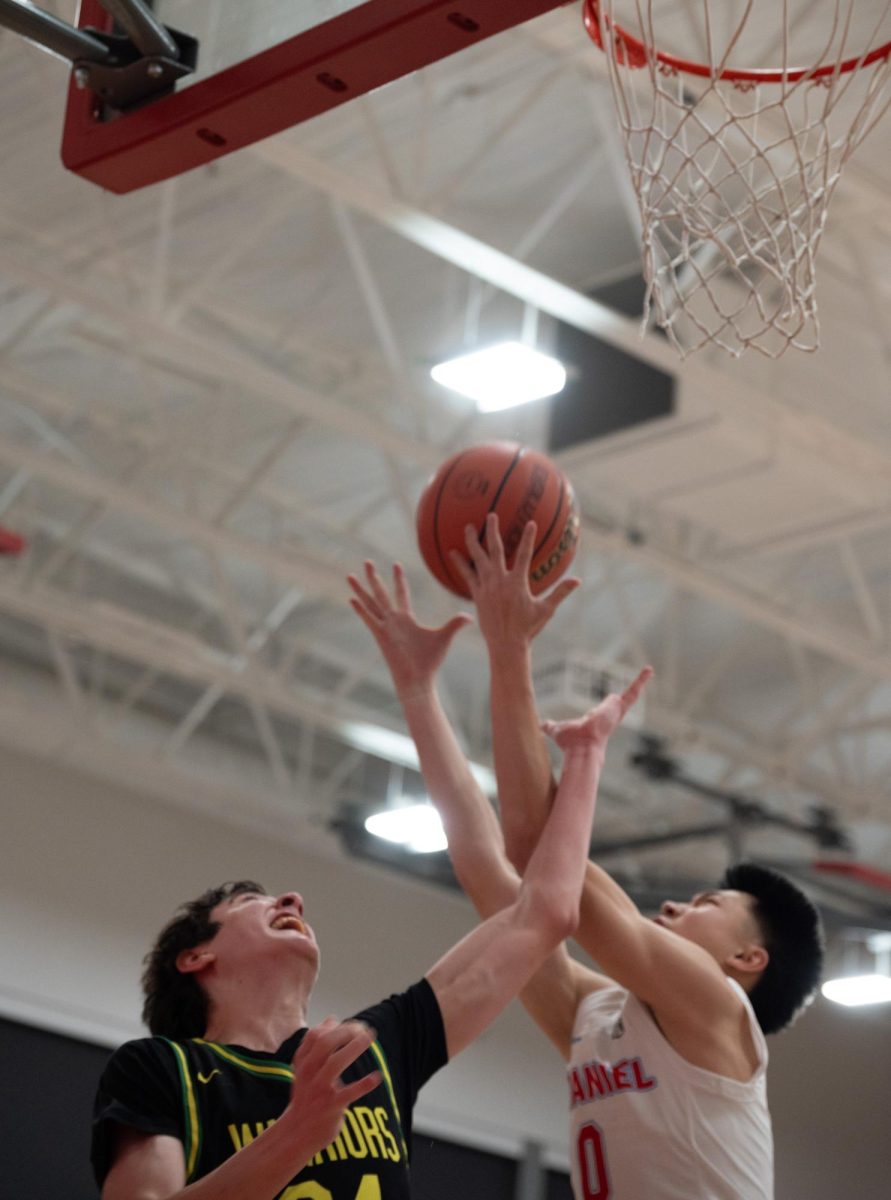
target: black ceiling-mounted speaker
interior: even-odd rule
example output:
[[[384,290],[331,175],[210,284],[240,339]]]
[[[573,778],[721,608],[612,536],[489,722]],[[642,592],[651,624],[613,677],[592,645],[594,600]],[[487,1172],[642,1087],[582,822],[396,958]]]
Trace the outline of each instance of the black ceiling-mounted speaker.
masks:
[[[550,429],[548,446],[551,451],[561,451],[654,420],[670,416],[675,410],[675,380],[673,376],[577,328],[558,322],[553,353],[566,365],[569,378],[563,391],[550,401]],[[644,282],[640,275],[632,275],[590,293],[592,298],[627,316],[639,317],[643,308]]]

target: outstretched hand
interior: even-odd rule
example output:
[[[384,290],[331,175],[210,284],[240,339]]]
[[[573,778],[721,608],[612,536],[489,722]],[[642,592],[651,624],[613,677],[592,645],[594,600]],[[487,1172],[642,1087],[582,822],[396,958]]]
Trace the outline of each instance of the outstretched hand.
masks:
[[[465,540],[471,562],[455,551],[450,554],[452,565],[466,583],[477,608],[479,624],[490,651],[530,643],[551,618],[559,606],[580,584],[579,578],[564,579],[548,592],[538,596],[532,594],[529,581],[529,570],[535,548],[536,526],[534,522],[527,523],[518,545],[512,567],[508,568],[497,515],[491,512],[487,517],[484,548],[473,526],[467,525]]]
[[[408,584],[401,564],[393,564],[393,600],[384,586],[373,563],[365,562],[366,586],[353,574],[346,578],[355,595],[350,601],[351,606],[375,638],[390,669],[397,691],[402,694],[431,684],[457,632],[473,619],[468,613],[460,613],[438,628],[426,627],[418,622],[412,610]]]
[[[638,675],[631,685],[621,694],[612,693],[583,717],[559,722],[551,721],[543,722],[541,727],[564,751],[576,747],[605,746],[609,738],[619,725],[626,714],[636,701],[653,674],[653,669],[647,665]]]
[[[373,1071],[357,1080],[346,1084],[341,1081],[341,1074],[368,1049],[374,1040],[376,1031],[360,1021],[339,1022],[332,1016],[306,1033],[292,1061],[294,1074],[288,1111],[293,1118],[303,1152],[310,1157],[331,1143],[339,1133],[347,1107],[373,1090],[381,1081],[380,1071]]]

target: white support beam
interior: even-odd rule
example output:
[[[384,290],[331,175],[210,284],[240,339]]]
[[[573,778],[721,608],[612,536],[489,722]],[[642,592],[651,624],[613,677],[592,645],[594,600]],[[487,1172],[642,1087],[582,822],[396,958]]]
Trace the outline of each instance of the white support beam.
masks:
[[[876,600],[872,593],[865,573],[853,546],[847,538],[839,541],[839,548],[844,568],[848,578],[865,627],[869,636],[880,645],[885,639],[885,629]]]
[[[159,187],[160,197],[154,252],[152,256],[152,267],[147,290],[147,308],[152,315],[160,316],[166,308],[169,286],[171,247],[174,231],[174,218],[179,181],[178,176],[164,181]]]
[[[418,770],[419,764],[414,744],[397,721],[387,722],[378,711],[370,713],[366,708],[285,682],[274,672],[237,654],[226,654],[201,639],[124,611],[104,602],[82,599],[74,606],[69,595],[47,588],[27,592],[0,580],[0,611],[102,652],[148,667],[156,676],[166,675],[204,687],[206,692],[162,752],[165,759],[170,758],[195,731],[215,702],[225,694],[260,703],[281,716],[323,730],[360,752]],[[253,655],[263,640],[262,628],[247,638]],[[470,764],[480,779],[487,779],[487,768]]]
[[[341,857],[338,841],[321,823],[309,819],[312,790],[293,792],[286,798],[274,788],[265,788],[254,773],[238,771],[236,760],[228,759],[224,770],[214,769],[205,757],[201,762],[167,762],[159,759],[155,749],[156,734],[151,722],[137,715],[131,724],[130,737],[115,739],[103,736],[101,720],[95,737],[74,736],[70,708],[60,700],[60,689],[7,677],[5,694],[0,706],[0,743],[19,753],[27,753],[102,779],[121,789],[131,790],[137,780],[140,792],[159,801],[193,811],[243,830],[251,830],[326,858]]]
[[[37,269],[8,250],[3,264],[35,287],[60,288],[65,298],[102,317],[122,335],[171,353],[175,359],[208,373],[211,378],[233,381],[298,414],[370,442],[401,461],[436,465],[437,450],[383,427],[381,423],[357,411],[296,387],[279,372],[255,363],[212,340],[170,330],[144,313],[123,311],[112,300],[95,296],[89,289]],[[704,567],[690,565],[652,547],[630,547],[621,534],[608,534],[589,525],[586,535],[590,544],[610,554],[622,554],[657,570],[685,587],[870,674],[889,677],[891,660],[867,639],[850,638],[847,630],[825,626],[742,590]],[[205,524],[130,496],[125,488],[115,488],[113,498],[126,512],[141,509],[143,520],[163,522],[182,535],[243,556],[288,581],[313,585],[315,591],[340,589],[339,572],[336,579],[327,565],[303,557],[299,567],[292,556],[286,560],[272,548],[259,546],[219,530],[209,532]],[[845,456],[846,470],[870,479],[891,480],[891,457],[808,415],[789,413],[760,399],[750,417],[767,422],[781,438],[790,437],[819,457]],[[63,481],[58,462],[32,454],[28,467],[82,494],[110,496],[110,485],[71,471]],[[30,452],[0,446],[0,458],[19,467]],[[728,395],[726,378],[719,376],[723,403]],[[302,156],[303,170],[320,165]],[[276,143],[276,147],[291,154],[292,146]],[[536,303],[542,299],[537,292],[527,298]],[[590,306],[588,299],[574,294],[576,300]],[[413,214],[402,205],[401,216]],[[611,314],[609,324],[622,321]],[[562,294],[573,291],[557,285]],[[351,191],[360,187],[349,180]]]
[[[743,590],[740,586],[725,580],[699,566],[671,556],[653,546],[631,544],[622,530],[607,530],[588,521],[583,521],[583,536],[587,544],[608,555],[619,555],[657,572],[675,583],[682,589],[707,598],[773,631],[847,665],[866,675],[891,681],[891,658],[886,647],[845,628],[811,617],[804,619],[796,609]]]
[[[436,191],[424,198],[430,209],[435,212],[445,207],[466,184],[476,169],[488,160],[495,149],[523,118],[556,84],[564,79],[565,71],[562,63],[557,63],[531,86],[519,100],[478,143],[446,182],[439,186]]]
[[[79,470],[56,458],[0,438],[0,461],[15,469],[26,468],[37,477],[45,478],[74,494],[94,501],[103,500],[121,511],[166,531],[169,535],[233,555],[268,572],[273,577],[319,595],[342,599],[343,579],[340,565],[304,550],[283,553],[273,545],[256,542],[154,500],[144,499],[125,486]],[[846,628],[803,616],[793,607],[750,593],[697,565],[676,558],[653,546],[631,544],[621,530],[608,531],[589,521],[583,521],[586,544],[605,554],[634,561],[669,579],[686,590],[705,597],[772,630],[850,666],[868,676],[891,680],[891,657],[887,647]]]
[[[748,769],[755,768],[762,774],[766,787],[784,792],[793,791],[820,801],[842,812],[850,819],[875,817],[886,804],[886,791],[867,787],[841,787],[837,781],[810,767],[791,768],[782,752],[767,749],[753,738],[745,739],[700,721],[690,722],[681,714],[648,701],[647,712],[648,731],[671,740],[673,749],[705,750]]]
[[[423,408],[419,403],[410,382],[407,365],[374,273],[355,225],[351,211],[334,196],[330,202],[336,226],[365,305],[379,348],[392,374],[395,388],[415,418],[415,427],[422,437],[426,431]]]
[[[650,333],[641,338],[639,322],[626,318],[600,303],[427,212],[397,200],[303,150],[295,141],[276,137],[252,147],[246,152],[311,188],[336,197],[434,255],[570,325],[600,338],[638,359],[673,375],[704,396],[720,397],[721,408],[749,426],[754,420],[772,429],[777,436],[848,471],[865,469],[868,460],[875,472],[891,482],[891,455],[821,418],[783,405],[728,371],[716,369],[692,357],[680,361],[668,342]]]
[[[81,721],[86,718],[86,707],[84,701],[84,695],[69,653],[63,644],[62,640],[54,630],[48,630],[48,637],[51,656],[63,686],[64,691],[76,718]]]
[[[598,302],[430,214],[396,200],[307,153],[291,141],[274,138],[250,148],[249,153],[311,187],[336,197],[436,256],[575,327],[590,332],[665,371],[678,374],[679,362],[673,351],[662,339],[640,339],[638,323],[622,316]]]
[[[125,513],[178,539],[185,538],[253,564],[279,580],[310,591],[314,594],[342,597],[344,592],[342,571],[329,561],[305,551],[288,550],[284,555],[276,546],[246,539],[225,528],[159,502],[141,497],[126,485],[79,470],[58,459],[0,437],[0,462],[16,469],[26,468],[34,477],[46,479],[75,496],[103,503],[121,513]]]
[[[367,131],[374,146],[380,166],[392,194],[399,196],[404,195],[406,190],[399,170],[396,164],[393,153],[377,115],[372,96],[364,95],[355,100],[356,109],[361,113]]]
[[[286,429],[280,433],[232,492],[217,509],[212,519],[212,523],[217,526],[223,526],[233,514],[259,486],[292,447],[294,442],[304,428],[304,422],[299,418],[290,422]]]
[[[263,464],[278,458],[279,451],[271,446],[268,460],[262,458],[255,469],[261,476],[255,479],[253,471],[246,477],[243,471],[220,458],[214,458],[180,443],[177,448],[177,457],[184,467],[198,474],[203,474],[232,493],[230,503],[238,496],[240,503],[251,490],[272,509],[317,526],[329,535],[343,539],[350,533],[345,526],[332,520],[328,514],[295,494],[294,490],[265,480],[262,476]],[[66,424],[77,422],[80,428],[88,428],[104,439],[122,440],[121,422],[95,404],[84,411],[71,397],[49,387],[21,371],[5,368],[0,373],[0,388],[10,388],[20,397],[34,406],[33,413],[47,412],[52,420]],[[157,430],[140,424],[126,428],[127,445],[143,456],[166,452],[169,438],[161,437]],[[31,477],[27,470],[20,470],[0,493],[0,515],[12,503]],[[354,537],[357,557],[371,557],[378,549],[366,541]],[[302,429],[297,419],[283,431],[281,449],[287,445],[291,430]],[[226,519],[225,505],[217,510],[214,520],[219,523]],[[54,428],[45,420],[44,427],[48,435]],[[64,451],[68,443],[59,438],[60,450]],[[76,448],[70,447],[70,456]]]
[[[288,412],[319,424],[431,469],[438,465],[438,451],[383,425],[377,418],[328,395],[317,395],[307,388],[294,384],[283,372],[233,349],[223,341],[178,329],[171,329],[164,321],[136,308],[130,309],[112,294],[101,294],[79,284],[70,278],[36,267],[6,244],[0,251],[0,272],[80,306],[87,313],[99,317],[129,348],[136,344],[166,359],[228,386],[237,386]]]
[[[778,533],[746,543],[738,543],[730,548],[717,551],[716,558],[719,563],[735,563],[749,557],[765,560],[821,548],[845,538],[852,538],[871,533],[891,526],[891,508],[886,503],[837,518],[821,521],[809,527],[795,529],[786,533]]]
[[[267,757],[272,775],[278,788],[284,792],[290,791],[291,782],[290,772],[285,762],[280,745],[266,707],[253,682],[259,666],[256,656],[256,640],[252,642],[248,636],[238,602],[227,577],[224,565],[216,553],[211,552],[208,556],[219,593],[224,624],[233,643],[234,661],[240,664],[244,663],[244,676],[246,683],[245,699],[253,719],[260,743]]]

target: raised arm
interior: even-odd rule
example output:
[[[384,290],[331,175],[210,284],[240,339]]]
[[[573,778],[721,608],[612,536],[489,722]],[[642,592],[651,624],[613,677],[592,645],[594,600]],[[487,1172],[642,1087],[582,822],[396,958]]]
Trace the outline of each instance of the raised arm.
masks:
[[[350,604],[374,636],[389,667],[406,720],[417,749],[427,790],[443,821],[453,865],[461,885],[482,917],[488,916],[514,901],[520,880],[506,859],[500,826],[492,808],[473,775],[439,699],[435,676],[457,632],[473,618],[461,613],[437,629],[421,625],[413,614],[408,586],[401,565],[394,565],[392,599],[372,563],[366,563],[364,583],[354,576],[347,577],[354,594]]]
[[[494,756],[506,846],[510,859],[521,871],[543,829],[554,793],[545,737],[540,730],[531,677],[531,642],[575,584],[569,580],[544,597],[532,597],[528,582],[528,569],[534,543],[535,526],[526,527],[511,570],[506,566],[496,518],[489,518],[484,549],[472,528],[467,528],[467,546],[473,569],[456,555],[452,560],[470,588],[489,652]],[[660,928],[641,914],[626,892],[600,867],[588,862],[576,939],[608,976],[629,989],[669,1021],[699,1020],[702,1014],[735,1016],[733,996],[714,960],[701,949]],[[626,708],[633,702],[651,673],[647,668],[622,698]]]
[[[588,789],[573,814],[565,800],[562,816],[557,817],[520,894],[520,880],[506,860],[500,828],[488,801],[476,783],[436,695],[435,674],[454,635],[469,618],[462,615],[436,630],[420,626],[413,614],[402,568],[395,567],[392,600],[372,564],[366,564],[364,583],[351,576],[352,606],[374,635],[387,662],[417,746],[428,791],[442,816],[456,873],[482,917],[498,913],[434,967],[431,977],[447,1020],[451,1054],[471,1040],[501,1009],[542,960],[542,947],[555,947],[562,939],[567,922],[566,894],[559,890],[569,883],[574,914],[581,878],[603,748],[612,726],[600,725],[600,753],[590,755],[585,768]],[[578,998],[594,984],[594,974],[571,960],[561,945],[523,993],[523,1002],[565,1058]],[[569,850],[561,840],[561,825],[582,821],[566,835],[576,839]],[[571,797],[577,787],[569,774],[566,783]],[[566,870],[567,853],[577,874]]]
[[[477,608],[478,621],[487,646],[489,661],[493,750],[499,797],[505,797],[500,810],[508,857],[521,872],[528,863],[545,823],[555,790],[547,744],[540,725],[533,688],[531,670],[532,641],[580,582],[576,577],[563,580],[547,594],[533,597],[527,577],[536,539],[536,524],[527,524],[510,570],[506,565],[496,514],[488,515],[484,550],[471,526],[467,528],[466,543],[473,567],[457,554],[451,560],[468,585]]]
[[[576,926],[598,783],[608,737],[621,719],[621,698],[612,695],[583,721],[554,728],[564,752],[564,767],[554,801],[514,902],[482,923],[446,955],[427,973],[443,1011],[450,1051],[454,1053],[475,1038],[535,977],[535,996],[548,987],[558,990],[561,1005],[571,1001],[570,1020],[578,1000],[585,970],[556,950]],[[568,1029],[560,1039],[547,1029],[564,1054],[568,1048]],[[556,968],[555,977],[548,978],[551,966]]]

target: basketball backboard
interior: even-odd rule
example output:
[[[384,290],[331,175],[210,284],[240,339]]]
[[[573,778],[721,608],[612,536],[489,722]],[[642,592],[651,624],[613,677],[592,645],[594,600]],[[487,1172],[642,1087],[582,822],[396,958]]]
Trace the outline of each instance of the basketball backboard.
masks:
[[[80,87],[73,71],[63,135],[62,160],[69,169],[111,191],[123,194],[192,169],[310,118],[515,25],[560,6],[562,0],[468,0],[458,7],[453,0],[238,0],[155,0],[154,11],[161,23],[198,40],[197,67],[169,93],[120,112],[107,105],[88,87]],[[110,33],[114,22],[99,0],[80,0],[77,27]]]

